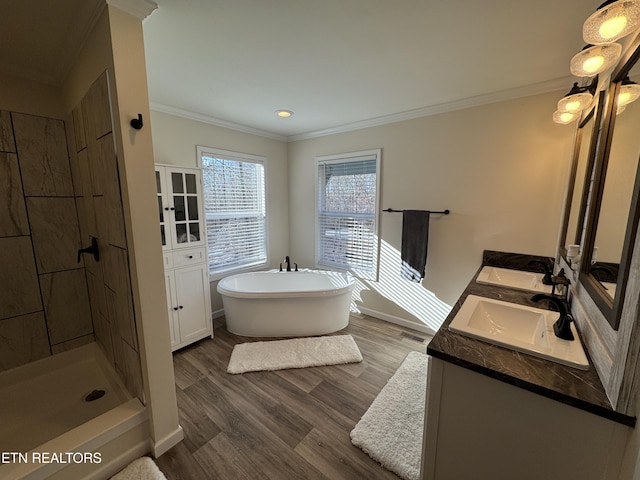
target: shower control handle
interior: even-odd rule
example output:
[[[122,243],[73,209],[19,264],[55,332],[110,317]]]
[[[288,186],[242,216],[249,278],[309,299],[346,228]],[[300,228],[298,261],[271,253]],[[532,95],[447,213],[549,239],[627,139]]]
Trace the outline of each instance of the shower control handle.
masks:
[[[84,253],[89,253],[93,255],[95,261],[98,262],[100,259],[99,249],[97,240],[95,237],[91,237],[91,245],[88,247],[79,249],[77,253],[78,264],[81,260],[81,255]]]

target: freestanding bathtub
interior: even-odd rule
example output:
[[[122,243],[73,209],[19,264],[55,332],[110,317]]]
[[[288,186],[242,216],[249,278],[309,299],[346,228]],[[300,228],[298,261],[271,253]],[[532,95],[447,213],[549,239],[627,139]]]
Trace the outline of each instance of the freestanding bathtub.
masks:
[[[348,326],[352,292],[356,281],[350,275],[331,271],[305,271],[295,272],[264,271],[232,275],[221,280],[216,288],[222,297],[228,331],[237,335],[255,337],[291,337],[321,335],[340,330]]]

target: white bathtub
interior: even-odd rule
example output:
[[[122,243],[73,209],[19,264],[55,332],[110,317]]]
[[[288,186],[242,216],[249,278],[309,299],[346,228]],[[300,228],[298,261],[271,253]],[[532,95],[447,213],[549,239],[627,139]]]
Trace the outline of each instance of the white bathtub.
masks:
[[[133,459],[149,451],[148,438],[148,415],[144,406],[136,399],[130,396],[97,345],[93,343],[0,373],[0,479],[104,478],[113,474]],[[94,390],[105,390],[105,395],[88,403],[84,398]]]
[[[219,282],[217,290],[222,296],[227,328],[232,334],[255,337],[290,337],[320,335],[340,330],[348,326],[352,292],[356,281],[350,275],[332,271],[311,271],[289,272],[268,271],[239,274],[226,277]]]

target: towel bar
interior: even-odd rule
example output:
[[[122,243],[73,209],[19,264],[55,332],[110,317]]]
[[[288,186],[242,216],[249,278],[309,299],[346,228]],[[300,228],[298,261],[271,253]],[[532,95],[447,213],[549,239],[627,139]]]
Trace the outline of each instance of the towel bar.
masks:
[[[448,215],[450,212],[451,211],[447,209],[443,211],[429,211],[429,213],[434,214],[441,214]],[[387,212],[398,212],[400,213],[404,211],[405,210],[398,210],[390,208],[388,208],[382,211]]]

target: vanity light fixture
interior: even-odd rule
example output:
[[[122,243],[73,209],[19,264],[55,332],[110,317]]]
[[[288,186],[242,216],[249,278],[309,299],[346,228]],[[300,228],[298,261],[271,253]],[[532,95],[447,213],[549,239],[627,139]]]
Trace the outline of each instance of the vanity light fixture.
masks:
[[[279,117],[284,118],[288,118],[292,116],[293,115],[293,111],[282,109],[278,110],[276,110],[276,115]]]
[[[620,57],[622,49],[621,45],[617,43],[603,45],[588,45],[571,59],[570,66],[571,73],[578,77],[592,77],[614,66]]]
[[[628,76],[623,79],[620,91],[618,94],[617,103],[618,108],[623,107],[631,103],[640,98],[640,85],[635,82],[630,80]]]
[[[556,123],[565,125],[570,123],[576,120],[580,116],[576,113],[562,112],[558,110],[553,113],[553,121]]]
[[[589,107],[593,100],[593,95],[591,89],[592,85],[582,87],[578,86],[578,82],[575,82],[569,93],[559,100],[557,105],[560,112],[577,113]]]
[[[640,0],[608,0],[599,6],[597,10],[586,20],[583,26],[583,37],[585,42],[595,45],[611,43],[631,33],[640,26]]]

